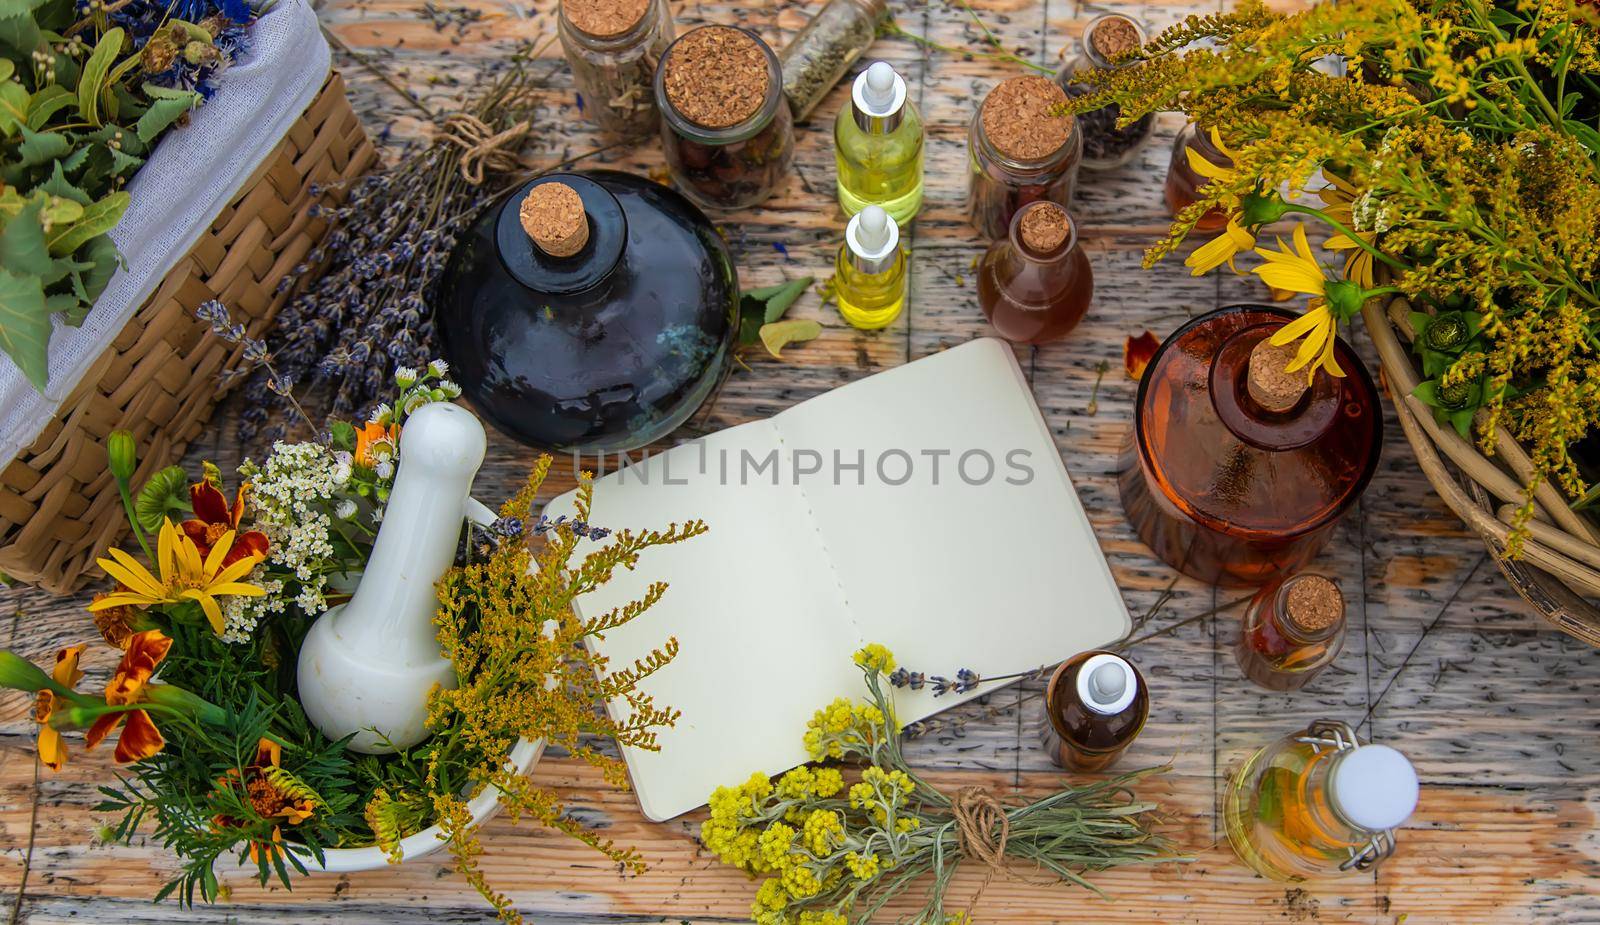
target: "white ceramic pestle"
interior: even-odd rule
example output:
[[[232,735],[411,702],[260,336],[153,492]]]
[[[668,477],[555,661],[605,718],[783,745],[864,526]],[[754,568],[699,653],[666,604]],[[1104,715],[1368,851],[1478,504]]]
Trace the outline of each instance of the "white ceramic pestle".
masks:
[[[441,657],[433,620],[438,604],[434,585],[453,562],[464,517],[475,504],[467,495],[487,449],[484,427],[470,411],[447,403],[426,404],[406,419],[401,433],[396,478],[367,567],[351,600],[324,613],[309,631],[300,652],[297,671],[300,700],[310,720],[331,740],[355,733],[349,748],[375,755],[409,747],[425,739],[426,697],[435,684],[454,688],[456,681],[451,662]]]

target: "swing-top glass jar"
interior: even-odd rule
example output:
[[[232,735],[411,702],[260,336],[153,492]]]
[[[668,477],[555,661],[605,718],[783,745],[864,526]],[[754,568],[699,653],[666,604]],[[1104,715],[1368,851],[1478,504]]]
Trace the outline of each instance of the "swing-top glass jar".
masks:
[[[1042,76],[1030,75],[1008,78],[989,93],[972,119],[968,139],[970,174],[967,208],[970,223],[981,233],[992,239],[1005,237],[1016,214],[1027,204],[1046,199],[1068,208],[1082,157],[1083,141],[1077,118],[1063,111],[1068,99],[1059,86]]]
[[[1137,22],[1123,14],[1107,13],[1092,19],[1084,29],[1081,52],[1057,72],[1056,79],[1068,96],[1080,96],[1090,91],[1091,87],[1072,79],[1088,71],[1118,69],[1131,62],[1130,54],[1143,46],[1146,40],[1145,31]],[[1154,115],[1148,114],[1126,126],[1118,126],[1121,110],[1118,104],[1113,103],[1077,116],[1084,140],[1083,168],[1089,170],[1108,170],[1123,166],[1133,159],[1154,131]]]
[[[558,34],[586,115],[602,128],[629,139],[644,136],[655,130],[659,118],[653,84],[656,66],[674,34],[673,20],[666,0],[561,0],[558,9]]]
[[[794,152],[793,118],[784,95],[778,58],[760,38],[747,30],[726,26],[704,26],[686,33],[669,46],[656,71],[655,94],[662,116],[661,132],[668,166],[679,188],[693,201],[707,208],[734,209],[756,205],[768,198],[789,174]]]

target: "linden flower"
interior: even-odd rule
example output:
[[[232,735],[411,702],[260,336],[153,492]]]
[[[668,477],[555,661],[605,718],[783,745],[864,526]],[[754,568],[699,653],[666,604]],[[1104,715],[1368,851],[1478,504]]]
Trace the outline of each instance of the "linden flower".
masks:
[[[1256,240],[1254,235],[1238,223],[1237,215],[1229,218],[1226,227],[1221,235],[1193,251],[1185,260],[1185,266],[1191,267],[1191,276],[1202,276],[1225,263],[1236,273],[1240,273],[1235,261],[1238,254],[1255,248]]]
[[[236,535],[231,530],[219,537],[203,561],[195,542],[167,521],[163,521],[158,542],[159,579],[121,549],[110,549],[111,559],[100,559],[96,562],[125,589],[97,599],[89,605],[91,613],[125,604],[147,609],[152,605],[197,601],[214,631],[221,636],[225,628],[222,612],[216,598],[231,595],[256,597],[265,595],[263,588],[237,580],[249,573],[261,559],[253,554],[224,566]]]

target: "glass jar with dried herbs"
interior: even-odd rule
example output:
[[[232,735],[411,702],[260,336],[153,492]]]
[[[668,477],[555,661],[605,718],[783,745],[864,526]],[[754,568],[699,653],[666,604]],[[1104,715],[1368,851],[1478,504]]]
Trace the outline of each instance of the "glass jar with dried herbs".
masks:
[[[1092,19],[1083,32],[1081,52],[1058,71],[1056,79],[1068,96],[1080,96],[1090,91],[1089,87],[1072,79],[1088,71],[1117,69],[1134,60],[1133,56],[1146,42],[1145,32],[1137,22],[1123,14],[1107,13]],[[1154,115],[1148,114],[1124,126],[1117,125],[1122,111],[1116,103],[1110,104],[1078,115],[1084,138],[1083,168],[1090,170],[1108,170],[1123,166],[1133,159],[1154,131]]]
[[[661,56],[674,37],[673,21],[666,0],[562,0],[558,9],[558,34],[585,112],[599,127],[627,138],[646,136],[656,128],[658,116],[653,90],[653,76]]]
[[[1068,98],[1058,85],[1039,75],[1012,77],[993,88],[975,114],[969,130],[970,183],[967,202],[969,221],[978,231],[992,239],[1006,237],[1016,213],[1031,203],[1047,199],[1067,209],[1072,195],[1083,151],[1083,137],[1076,118],[1065,111]]]
[[[812,111],[873,42],[878,26],[888,18],[887,0],[828,0],[825,4],[782,51],[780,57],[785,92],[796,122],[804,122]]]
[[[663,118],[661,130],[667,164],[678,187],[692,200],[706,208],[733,209],[756,205],[768,198],[789,172],[795,151],[792,114],[783,93],[782,77],[777,57],[761,38],[744,29],[725,26],[702,26],[679,37],[666,51],[655,75],[655,95]]]

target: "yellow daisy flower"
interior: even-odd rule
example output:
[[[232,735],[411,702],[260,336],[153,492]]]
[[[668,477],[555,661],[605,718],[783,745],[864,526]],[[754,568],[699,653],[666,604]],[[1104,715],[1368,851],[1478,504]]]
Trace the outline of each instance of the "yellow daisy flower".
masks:
[[[1374,233],[1354,232],[1359,241],[1343,233],[1336,234],[1322,244],[1327,249],[1342,252],[1347,252],[1344,269],[1345,278],[1357,283],[1364,289],[1374,288],[1374,257],[1361,243],[1372,244],[1375,239]],[[1354,228],[1353,204],[1357,191],[1345,181],[1335,175],[1324,173],[1331,184],[1316,193],[1324,205],[1323,214],[1349,228]]]
[[[1185,145],[1185,153],[1190,167],[1195,173],[1209,181],[1225,180],[1233,177],[1234,171],[1231,167],[1220,166],[1207,158],[1192,145]],[[1218,131],[1213,127],[1208,134],[1213,147],[1232,163],[1236,154],[1224,144]]]
[[[1346,375],[1333,356],[1337,339],[1337,323],[1334,315],[1322,298],[1313,298],[1306,312],[1277,331],[1270,339],[1272,346],[1282,346],[1303,337],[1295,358],[1285,368],[1289,373],[1306,367],[1308,385],[1312,382],[1318,369],[1325,369],[1330,375],[1341,377]]]
[[[1255,236],[1239,224],[1236,217],[1230,217],[1222,234],[1198,248],[1186,258],[1185,265],[1191,268],[1191,276],[1202,276],[1225,263],[1236,273],[1240,273],[1235,261],[1237,254],[1254,249],[1256,242]]]
[[[1294,245],[1293,250],[1280,239],[1278,252],[1256,247],[1256,252],[1266,261],[1263,265],[1253,268],[1252,272],[1258,275],[1270,288],[1315,296],[1324,296],[1328,280],[1322,266],[1312,252],[1302,223],[1296,226],[1293,237]]]
[[[223,563],[234,541],[235,532],[230,530],[217,541],[203,561],[195,542],[165,519],[159,535],[157,557],[160,575],[159,579],[125,551],[113,548],[109,551],[111,559],[97,559],[97,564],[122,586],[116,592],[99,598],[89,605],[91,612],[118,606],[147,607],[193,600],[200,605],[214,631],[220,635],[225,627],[217,597],[234,595],[245,596],[263,596],[263,588],[237,580],[248,574],[260,560],[260,555],[247,556],[224,567]]]

